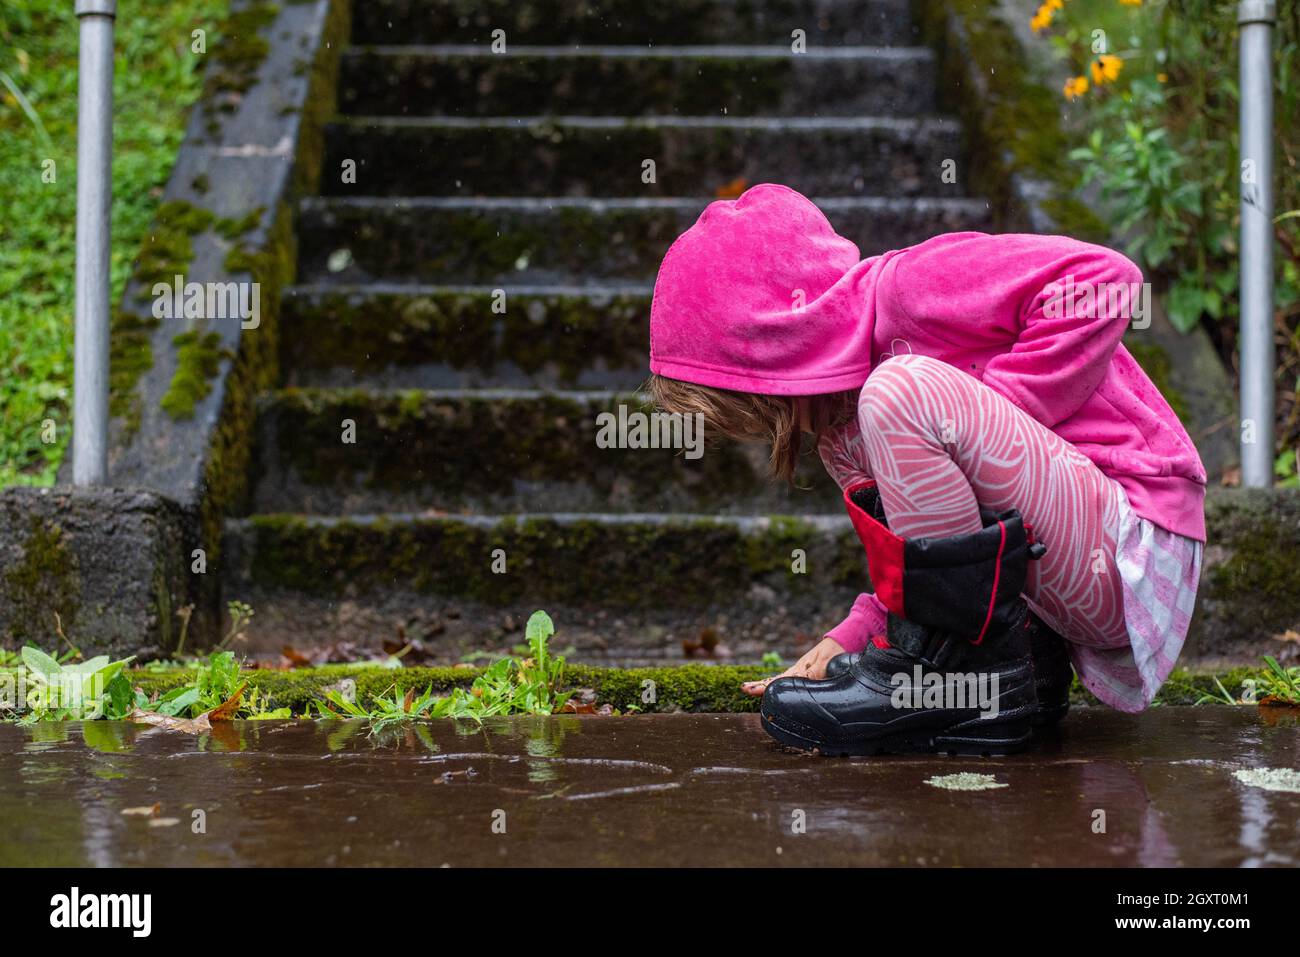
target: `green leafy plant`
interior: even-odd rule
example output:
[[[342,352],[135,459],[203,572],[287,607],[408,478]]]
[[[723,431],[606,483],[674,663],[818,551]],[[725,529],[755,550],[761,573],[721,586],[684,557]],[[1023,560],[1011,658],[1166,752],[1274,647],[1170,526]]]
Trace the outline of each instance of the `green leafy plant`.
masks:
[[[1226,364],[1233,368],[1239,300],[1238,249],[1240,191],[1250,171],[1242,166],[1238,140],[1239,103],[1236,5],[1222,0],[1044,0],[1029,24],[1074,76],[1062,89],[1071,123],[1087,141],[1069,155],[1082,185],[1093,185],[1100,195],[1101,214],[1112,224],[1112,235],[1162,293],[1171,323],[1184,332],[1203,326],[1210,330]],[[1274,129],[1278,160],[1275,176],[1276,301],[1278,341],[1276,447],[1282,451],[1300,444],[1300,214],[1300,177],[1294,176],[1300,153],[1300,4],[1279,5],[1274,63]],[[1286,484],[1295,476],[1294,459],[1279,460],[1280,476]]]
[[[558,690],[563,681],[565,659],[550,654],[549,643],[555,631],[551,618],[543,611],[536,611],[526,625],[527,658],[501,658],[487,667],[468,688],[456,688],[446,697],[435,696],[429,686],[418,697],[412,688],[400,696],[396,684],[374,699],[371,708],[364,707],[336,690],[330,690],[316,706],[317,715],[326,718],[357,718],[370,720],[374,734],[402,722],[432,718],[448,718],[478,720],[488,717],[518,714],[551,714],[561,710],[572,695]]]
[[[70,435],[75,209],[78,31],[73,7],[62,0],[24,0],[0,3],[0,219],[5,239],[0,245],[0,479],[0,484],[52,484]],[[135,255],[147,235],[184,131],[190,105],[200,94],[206,57],[190,53],[190,33],[196,23],[217,23],[227,8],[226,0],[158,0],[147,4],[119,4],[115,24],[119,64],[114,76],[111,302],[119,302]]]
[[[135,705],[135,695],[122,671],[133,658],[112,661],[108,656],[99,656],[79,663],[62,663],[34,646],[26,646],[20,652],[28,685],[25,703],[27,710],[22,719],[26,723],[46,721],[82,720],[100,717],[123,718]]]
[[[1273,656],[1264,656],[1265,669],[1256,682],[1256,698],[1262,702],[1300,706],[1300,666],[1282,667]]]
[[[196,717],[220,706],[242,691],[245,684],[241,677],[241,668],[232,651],[217,651],[210,655],[206,664],[196,669],[193,680],[166,693],[156,702],[151,704],[149,709],[163,715]]]

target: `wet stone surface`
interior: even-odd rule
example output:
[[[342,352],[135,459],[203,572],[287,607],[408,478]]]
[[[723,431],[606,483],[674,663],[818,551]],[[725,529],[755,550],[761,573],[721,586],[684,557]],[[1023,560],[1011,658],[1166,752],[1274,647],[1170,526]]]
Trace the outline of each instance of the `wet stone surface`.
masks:
[[[830,760],[782,751],[765,736],[755,715],[686,715],[499,719],[483,726],[434,722],[373,737],[353,722],[234,722],[198,738],[124,724],[0,726],[0,865],[963,865],[1289,865],[1300,863],[1300,794],[1248,785],[1235,772],[1252,769],[1300,769],[1300,718],[1281,708],[1159,708],[1135,717],[1095,709],[1078,711],[1031,753],[1007,759],[909,758]],[[977,789],[935,785],[943,780],[984,783]],[[207,833],[194,833],[195,810],[203,810]]]

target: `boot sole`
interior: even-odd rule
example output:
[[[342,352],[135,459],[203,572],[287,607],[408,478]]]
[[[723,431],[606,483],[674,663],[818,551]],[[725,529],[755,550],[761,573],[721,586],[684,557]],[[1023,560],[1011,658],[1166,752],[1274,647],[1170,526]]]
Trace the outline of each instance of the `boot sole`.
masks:
[[[777,725],[765,715],[760,715],[763,729],[781,744],[801,751],[812,751],[828,757],[855,757],[893,754],[944,753],[957,756],[974,756],[991,757],[1011,755],[1026,750],[1033,742],[1034,730],[1028,717],[987,727],[975,734],[965,729],[952,729],[941,731],[923,731],[885,736],[857,741],[832,742],[815,740]]]

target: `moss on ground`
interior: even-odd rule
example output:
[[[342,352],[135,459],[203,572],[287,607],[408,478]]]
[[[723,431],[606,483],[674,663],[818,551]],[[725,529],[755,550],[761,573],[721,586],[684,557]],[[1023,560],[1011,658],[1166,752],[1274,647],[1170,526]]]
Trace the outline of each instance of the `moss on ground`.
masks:
[[[625,669],[570,665],[565,670],[564,689],[593,689],[597,705],[607,704],[620,711],[726,713],[757,712],[759,699],[742,693],[740,683],[770,676],[773,672],[758,665],[692,665]],[[305,713],[311,701],[323,695],[323,690],[349,677],[356,683],[357,701],[366,706],[395,687],[400,691],[429,688],[444,694],[454,687],[468,687],[481,669],[461,667],[419,667],[396,669],[362,665],[327,665],[292,671],[254,671],[246,673],[251,688],[269,695],[273,707],[290,707],[295,715]],[[1216,675],[1177,669],[1155,700],[1161,706],[1192,705],[1208,695],[1217,697]],[[131,680],[148,694],[162,693],[188,681],[192,673],[183,669],[169,672],[132,672]],[[1231,693],[1240,695],[1245,681],[1262,673],[1257,669],[1240,668],[1218,673],[1217,678]],[[1097,704],[1077,683],[1071,700],[1080,705]]]

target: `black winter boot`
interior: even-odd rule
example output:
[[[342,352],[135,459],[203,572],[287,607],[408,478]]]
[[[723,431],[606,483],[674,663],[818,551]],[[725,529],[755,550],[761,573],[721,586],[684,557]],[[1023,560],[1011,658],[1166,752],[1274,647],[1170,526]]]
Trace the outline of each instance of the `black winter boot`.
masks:
[[[1070,706],[1069,694],[1074,674],[1067,652],[1065,640],[1037,616],[1031,615],[1030,642],[1038,703],[1033,722],[1036,727],[1047,727],[1059,723],[1066,715]]]
[[[985,529],[972,535],[904,540],[887,529],[873,483],[848,489],[845,498],[854,526],[865,545],[872,582],[890,613],[886,647],[871,645],[838,676],[827,680],[782,677],[769,684],[761,705],[763,727],[782,744],[837,755],[942,751],[973,754],[1007,754],[1023,749],[1032,739],[1031,719],[1037,704],[1030,650],[1030,612],[1021,596],[1029,558],[1042,555],[1042,546],[1033,544],[1018,511],[984,515]]]
[[[1047,727],[1057,724],[1069,711],[1069,693],[1074,675],[1067,653],[1064,639],[1043,622],[1041,618],[1030,612],[1030,647],[1035,679],[1037,706],[1032,722],[1035,727]],[[859,654],[844,653],[835,656],[827,663],[826,678],[833,678],[847,671]]]

